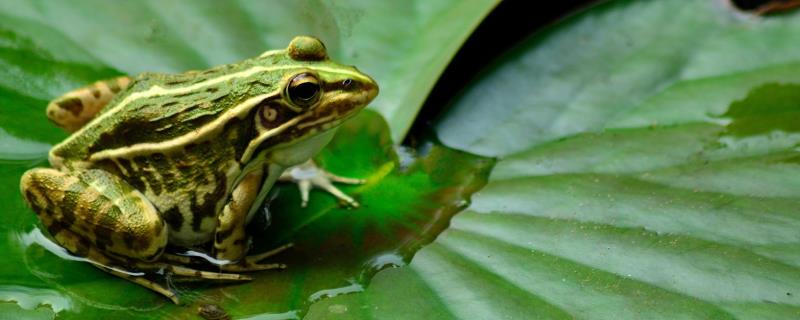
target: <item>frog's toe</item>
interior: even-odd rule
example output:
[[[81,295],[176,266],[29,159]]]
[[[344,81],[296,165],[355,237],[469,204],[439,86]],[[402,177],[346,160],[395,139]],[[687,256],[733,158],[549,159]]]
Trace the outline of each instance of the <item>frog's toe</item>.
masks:
[[[163,286],[148,279],[141,277],[131,277],[127,279],[144,287],[154,291],[164,296],[172,301],[175,305],[180,305],[180,300],[177,294],[171,290]]]
[[[164,271],[176,276],[210,280],[227,281],[249,281],[253,279],[248,276],[232,273],[212,272],[199,270],[175,265],[165,265],[163,269]]]
[[[221,270],[228,272],[248,272],[268,270],[277,269],[285,269],[288,267],[284,264],[278,263],[267,264],[251,263],[245,260],[238,263],[221,266]]]
[[[118,268],[114,268],[97,264],[93,264],[102,270],[140,285],[156,292],[171,300],[174,304],[179,305],[180,303],[180,299],[176,293],[166,287],[140,275],[136,275]]]
[[[245,257],[244,260],[250,263],[255,263],[270,257],[278,254],[294,246],[294,243],[288,243],[269,251]]]
[[[335,196],[336,198],[345,203],[349,206],[355,208],[357,208],[361,205],[351,197],[346,194],[332,184],[333,179],[324,176],[310,181],[312,186],[320,188],[329,193]],[[305,199],[302,204],[304,208],[307,204],[308,194],[310,190],[305,190]]]
[[[262,264],[257,262],[278,254],[294,246],[294,243],[288,243],[272,250],[254,255],[247,256],[236,263],[221,266],[221,270],[229,272],[246,272],[267,270],[274,269],[284,269],[288,266],[280,263]]]
[[[366,179],[354,178],[345,177],[339,176],[329,172],[325,171],[324,172],[329,179],[334,182],[348,184],[362,184],[366,183]]]

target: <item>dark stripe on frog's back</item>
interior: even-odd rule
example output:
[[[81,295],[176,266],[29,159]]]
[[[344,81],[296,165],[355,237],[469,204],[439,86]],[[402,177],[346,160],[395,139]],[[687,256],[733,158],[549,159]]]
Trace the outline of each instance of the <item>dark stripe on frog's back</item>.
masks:
[[[158,153],[135,157],[131,159],[120,158],[102,161],[96,165],[101,166],[118,174],[136,189],[144,193],[149,189],[157,196],[167,199],[174,199],[181,195],[188,195],[189,216],[185,216],[177,207],[158,202],[155,198],[151,200],[167,223],[174,229],[180,229],[183,224],[190,223],[192,230],[199,231],[202,218],[216,216],[217,206],[228,197],[230,179],[226,175],[232,160],[246,148],[246,144],[231,143],[229,139],[233,139],[237,135],[250,134],[247,126],[233,120],[230,125],[225,127],[224,134],[221,138],[202,141],[189,144],[168,154]],[[198,193],[198,186],[210,186],[212,190],[206,193]],[[243,119],[239,122],[253,123],[248,119]],[[213,180],[208,177],[214,176]]]
[[[244,118],[231,118],[223,127],[222,131],[218,136],[200,141],[189,142],[185,145],[175,149],[136,156],[132,158],[120,157],[102,160],[92,165],[115,173],[122,177],[136,189],[144,192],[148,185],[156,195],[165,190],[175,190],[185,183],[190,187],[199,183],[205,183],[205,171],[199,169],[208,168],[222,170],[228,161],[240,159],[250,140],[256,134],[255,124],[253,119],[258,111],[254,109]]]
[[[195,186],[209,184],[208,176],[217,174],[209,170],[214,169],[224,173],[229,160],[233,159],[236,147],[227,143],[222,139],[214,139],[190,144],[167,154],[159,152],[146,155],[140,155],[131,159],[125,158],[106,159],[94,164],[95,166],[116,173],[136,189],[144,193],[149,189],[156,195],[162,195],[167,193],[194,192]]]
[[[249,78],[236,78],[231,82],[226,81],[191,92],[137,99],[117,111],[113,107],[135,92],[145,91],[155,85],[168,89],[186,86],[230,73],[238,72],[253,66],[252,64],[232,66],[223,66],[208,70],[208,74],[195,71],[179,75],[143,74],[137,77],[129,87],[118,94],[103,111],[114,110],[103,122],[90,122],[87,129],[77,136],[72,137],[54,149],[52,153],[68,160],[88,158],[91,154],[99,151],[124,147],[140,143],[156,143],[164,141],[165,137],[178,137],[196,130],[214,120],[249,97],[275,91],[275,89],[267,83]]]

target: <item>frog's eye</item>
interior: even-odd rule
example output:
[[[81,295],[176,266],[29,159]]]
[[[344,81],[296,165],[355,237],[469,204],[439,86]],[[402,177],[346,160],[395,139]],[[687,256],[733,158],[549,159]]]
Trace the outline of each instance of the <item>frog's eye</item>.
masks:
[[[310,73],[302,73],[293,77],[289,82],[286,91],[286,93],[290,101],[295,105],[303,107],[312,105],[318,101],[321,94],[321,88],[318,80],[316,76]]]

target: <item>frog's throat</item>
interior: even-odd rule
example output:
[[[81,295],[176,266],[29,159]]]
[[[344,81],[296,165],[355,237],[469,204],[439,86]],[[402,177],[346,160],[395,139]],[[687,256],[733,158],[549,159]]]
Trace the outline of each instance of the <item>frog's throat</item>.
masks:
[[[121,157],[131,157],[173,150],[194,141],[200,141],[213,138],[224,128],[224,124],[234,118],[242,119],[247,116],[252,109],[264,100],[274,95],[276,93],[269,93],[252,97],[239,104],[221,116],[196,130],[189,133],[172,139],[154,143],[142,143],[120,148],[103,150],[91,155],[89,159],[91,161]],[[285,129],[285,126],[293,124],[296,118],[295,118],[275,129],[281,128]],[[51,164],[59,159],[54,159],[51,152]]]

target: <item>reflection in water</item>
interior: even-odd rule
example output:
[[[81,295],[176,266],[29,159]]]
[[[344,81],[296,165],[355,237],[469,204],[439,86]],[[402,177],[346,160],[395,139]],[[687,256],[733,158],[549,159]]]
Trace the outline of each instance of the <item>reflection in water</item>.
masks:
[[[398,145],[393,147],[397,155],[399,164],[399,169],[404,172],[407,169],[416,161],[418,152],[412,149],[404,146]]]
[[[321,290],[314,293],[309,297],[308,301],[312,303],[317,301],[323,298],[331,298],[342,294],[346,294],[360,292],[364,291],[364,287],[360,284],[354,281],[350,281],[352,285],[337,288]]]
[[[37,227],[27,233],[19,234],[17,236],[18,243],[22,244],[22,250],[26,249],[35,243],[39,245],[48,251],[61,258],[66,260],[88,262],[88,260],[84,258],[71,255],[68,251],[43,235],[40,229]]]
[[[241,318],[241,320],[292,320],[301,319],[297,310],[293,310],[288,312],[275,314],[262,314],[250,317],[245,318]]]
[[[227,260],[223,260],[212,257],[206,253],[201,252],[197,251],[189,250],[188,251],[177,253],[177,255],[191,257],[195,257],[200,258],[212,264],[220,266],[229,264],[233,261]]]
[[[58,313],[64,310],[69,310],[73,309],[73,302],[67,297],[63,296],[55,290],[30,288],[21,286],[11,285],[4,285],[0,287],[0,301],[16,302],[22,308],[28,310],[32,310],[40,306],[48,306],[52,309],[54,313]]]
[[[385,254],[376,257],[369,262],[369,269],[376,272],[388,267],[398,267],[405,266],[407,263],[403,257],[397,253],[394,252]]]
[[[97,264],[97,263],[85,258],[72,255],[64,248],[45,236],[38,227],[37,227],[26,233],[17,235],[18,242],[22,245],[22,249],[25,250],[33,244],[37,244],[46,250],[63,259],[67,260],[91,263],[92,264]],[[142,272],[133,272],[111,266],[103,266],[107,268],[134,276],[141,276],[146,275]]]

